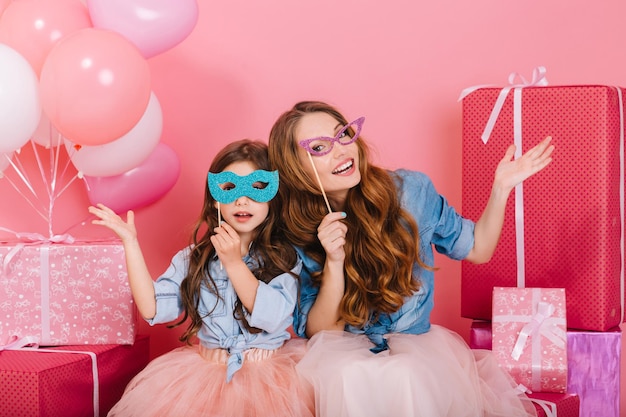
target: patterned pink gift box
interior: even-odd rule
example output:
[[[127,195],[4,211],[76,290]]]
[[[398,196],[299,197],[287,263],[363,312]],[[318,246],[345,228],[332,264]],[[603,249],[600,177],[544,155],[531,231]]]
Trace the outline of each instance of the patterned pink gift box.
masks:
[[[36,336],[39,345],[130,344],[135,341],[135,310],[128,282],[123,247],[119,241],[105,241],[64,244],[39,244],[3,243],[0,247],[0,343],[7,342],[13,337]]]
[[[566,306],[565,290],[554,288],[535,288],[495,287],[493,297],[493,331],[492,350],[500,365],[509,372],[516,382],[526,387],[532,391],[565,393],[567,386]]]

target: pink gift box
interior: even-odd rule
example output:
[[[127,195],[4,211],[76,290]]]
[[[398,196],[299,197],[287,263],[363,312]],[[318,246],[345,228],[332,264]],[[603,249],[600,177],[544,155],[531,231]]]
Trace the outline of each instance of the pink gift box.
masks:
[[[0,248],[0,343],[7,342],[13,337],[36,336],[40,345],[121,344],[133,344],[135,336],[136,313],[128,283],[124,250],[118,241],[64,244],[39,244],[3,243]]]
[[[594,332],[569,329],[567,333],[567,347],[568,365],[567,392],[576,393],[580,396],[580,417],[619,417],[620,405],[620,364],[622,331],[617,327],[605,332]],[[487,322],[474,321],[471,326],[469,341],[470,347],[476,349],[491,349],[492,341],[492,330],[491,323]]]
[[[553,161],[545,170],[524,181],[520,200],[513,191],[507,203],[506,215],[500,242],[490,262],[478,265],[462,262],[461,316],[491,321],[492,289],[497,286],[518,287],[566,288],[567,294],[567,321],[570,328],[604,331],[620,325],[623,315],[621,299],[622,287],[620,238],[622,230],[620,210],[620,165],[622,134],[620,127],[620,98],[616,87],[597,85],[529,87],[521,88],[521,151],[525,152],[550,135],[556,148]],[[494,169],[514,140],[514,91],[509,92],[486,144],[481,138],[501,88],[480,88],[463,98],[462,133],[462,186],[463,214],[475,220],[479,218],[491,191]],[[523,234],[516,231],[516,207],[516,203],[523,203]],[[523,267],[523,285],[518,282],[517,259]],[[520,237],[523,244],[523,256],[518,256]]]
[[[574,394],[538,393],[534,393],[529,395],[534,404],[537,411],[538,417],[578,417],[583,415],[580,412],[580,399],[578,395]]]
[[[567,348],[566,344],[565,289],[495,287],[493,298],[493,317],[492,350],[501,367],[508,371],[515,381],[533,391],[565,393],[567,385]]]
[[[121,397],[126,386],[135,375],[149,363],[149,336],[137,336],[134,345],[86,345],[56,347],[48,349],[25,349],[0,351],[0,417],[81,417],[99,415],[104,417],[113,406]],[[84,352],[93,353],[94,358]]]

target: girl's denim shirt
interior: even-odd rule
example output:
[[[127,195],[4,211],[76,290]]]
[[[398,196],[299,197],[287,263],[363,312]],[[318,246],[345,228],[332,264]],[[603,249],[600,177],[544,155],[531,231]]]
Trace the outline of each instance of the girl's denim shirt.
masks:
[[[250,326],[262,329],[261,333],[250,333],[233,315],[237,295],[224,269],[220,267],[219,259],[215,256],[209,266],[210,273],[216,284],[219,294],[219,298],[203,285],[199,302],[199,312],[204,317],[203,325],[197,335],[201,344],[209,348],[223,348],[229,352],[227,380],[229,380],[243,363],[243,351],[249,348],[276,349],[290,338],[289,328],[292,324],[292,316],[297,300],[298,282],[291,274],[282,274],[272,279],[269,283],[259,282],[252,313],[245,312],[247,320]],[[190,247],[180,251],[175,255],[166,271],[158,278],[154,284],[157,305],[155,318],[146,321],[151,325],[170,322],[179,317],[183,311],[180,289],[180,285],[187,272]],[[248,254],[242,259],[253,271],[257,266],[256,261]],[[300,259],[292,271],[297,275],[301,272],[302,263]]]
[[[430,178],[423,173],[401,169],[392,173],[396,178],[396,183],[402,207],[412,215],[417,222],[420,238],[420,248],[422,260],[429,266],[434,266],[434,256],[433,247],[438,252],[456,260],[465,259],[474,244],[474,222],[464,218],[448,205],[447,200],[436,191]],[[366,334],[375,345],[372,351],[377,352],[386,349],[385,333],[405,333],[418,334],[426,332],[430,329],[430,316],[433,306],[434,272],[430,270],[423,270],[415,263],[413,269],[414,274],[421,282],[421,288],[414,294],[406,299],[404,305],[395,313],[381,315],[376,323],[366,325],[363,329],[348,325],[345,330],[353,333]],[[300,303],[294,315],[294,330],[300,336],[305,338],[306,318],[320,289],[311,282],[311,274],[323,268],[298,248],[298,252],[303,261],[303,267],[301,273],[301,288]]]

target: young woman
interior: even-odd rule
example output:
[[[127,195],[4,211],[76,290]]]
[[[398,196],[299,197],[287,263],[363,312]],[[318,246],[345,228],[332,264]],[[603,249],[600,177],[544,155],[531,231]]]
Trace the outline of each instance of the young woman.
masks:
[[[228,145],[216,155],[208,173],[203,207],[191,238],[191,245],[176,254],[167,270],[155,282],[150,275],[139,245],[132,211],[128,212],[126,222],[105,206],[90,207],[89,211],[99,218],[93,222],[110,228],[120,237],[125,248],[130,286],[139,312],[151,325],[171,322],[182,316],[176,324],[182,324],[188,320],[188,327],[180,339],[189,345],[178,348],[155,359],[129,383],[122,398],[108,416],[186,416],[221,417],[262,416],[307,417],[313,415],[313,399],[300,388],[294,366],[304,353],[304,341],[290,339],[289,329],[298,291],[297,275],[302,267],[296,253],[274,226],[280,213],[278,199],[274,197],[278,188],[278,173],[270,172],[266,145],[260,142],[244,140]]]
[[[301,296],[294,323],[297,335],[310,337],[308,352],[296,368],[315,390],[318,416],[421,416],[426,417],[535,416],[534,407],[499,367],[489,351],[472,351],[457,334],[429,322],[433,305],[434,275],[433,249],[454,259],[479,263],[488,261],[496,248],[503,222],[506,200],[514,186],[549,165],[553,148],[548,138],[517,160],[512,160],[515,148],[510,147],[496,169],[491,196],[481,217],[476,223],[459,215],[435,189],[430,179],[422,173],[406,170],[388,171],[369,162],[367,143],[360,135],[365,118],[349,121],[335,108],[323,102],[300,102],[279,117],[270,133],[269,154],[273,169],[277,169],[281,176],[282,220],[286,236],[298,249],[304,263],[301,275]]]

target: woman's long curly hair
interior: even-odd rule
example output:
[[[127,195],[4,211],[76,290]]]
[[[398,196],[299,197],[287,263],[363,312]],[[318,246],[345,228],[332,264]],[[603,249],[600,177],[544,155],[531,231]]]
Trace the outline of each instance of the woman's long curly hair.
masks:
[[[360,183],[349,190],[343,210],[347,215],[344,221],[348,227],[344,249],[346,255],[344,264],[345,290],[340,306],[341,317],[346,323],[359,327],[376,320],[379,314],[397,312],[406,298],[420,288],[419,277],[414,277],[412,271],[415,261],[424,268],[430,268],[421,261],[419,254],[419,235],[416,223],[412,216],[401,207],[395,181],[401,181],[385,170],[370,163],[368,146],[360,136],[356,142],[359,154]],[[317,229],[327,211],[319,186],[302,168],[302,162],[299,157],[295,133],[301,118],[306,114],[316,112],[327,113],[343,125],[349,123],[340,112],[326,103],[315,101],[299,102],[290,110],[282,114],[271,129],[269,140],[269,156],[273,169],[278,169],[281,177],[282,222],[285,234],[291,243],[302,248],[314,260],[323,265],[325,258],[325,252],[317,237]],[[321,272],[312,277],[315,284],[320,285]]]
[[[185,332],[181,335],[180,340],[189,344],[201,328],[203,317],[198,311],[200,290],[203,285],[219,297],[215,283],[209,272],[209,265],[216,253],[210,239],[218,223],[216,201],[209,192],[207,179],[205,183],[205,194],[202,212],[193,227],[188,273],[180,285],[184,314],[173,326],[182,325],[189,317],[190,321]],[[280,195],[269,201],[269,212],[267,217],[256,230],[256,235],[250,248],[250,253],[257,258],[259,268],[251,272],[261,281],[267,283],[280,274],[290,272],[297,262],[296,252],[276,225],[280,214]],[[231,143],[222,149],[215,157],[209,171],[213,173],[220,173],[229,165],[236,162],[245,161],[251,162],[258,169],[271,170],[268,158],[267,145],[259,141],[245,139]],[[241,321],[246,329],[257,334],[261,329],[251,327],[246,320],[242,303],[238,298],[233,313],[236,319]]]

